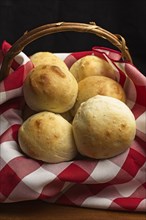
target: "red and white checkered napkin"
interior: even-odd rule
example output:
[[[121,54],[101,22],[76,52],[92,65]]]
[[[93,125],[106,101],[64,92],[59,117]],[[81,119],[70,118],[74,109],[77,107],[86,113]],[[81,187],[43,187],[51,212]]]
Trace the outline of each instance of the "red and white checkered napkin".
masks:
[[[34,160],[28,157],[21,152],[17,141],[17,132],[22,122],[21,115],[23,101],[22,85],[26,75],[32,67],[32,65],[27,56],[21,52],[15,59],[12,66],[12,72],[0,85],[0,97],[1,104],[0,108],[1,120],[0,133],[1,131],[0,169],[0,201],[4,203],[40,199],[52,203],[71,205],[94,208],[135,211],[146,211],[146,79],[133,65],[119,61],[120,57],[120,53],[100,47],[94,47],[91,51],[74,53],[67,56],[65,62],[70,66],[74,61],[87,54],[93,54],[101,57],[111,63],[117,70],[117,79],[125,89],[128,99],[127,104],[132,110],[135,116],[137,127],[137,132],[136,137],[129,150],[111,159],[101,160],[89,160],[85,159],[55,164],[49,164]],[[1,55],[1,60],[3,54],[11,47],[5,42],[2,46]],[[123,73],[126,72],[127,76]]]

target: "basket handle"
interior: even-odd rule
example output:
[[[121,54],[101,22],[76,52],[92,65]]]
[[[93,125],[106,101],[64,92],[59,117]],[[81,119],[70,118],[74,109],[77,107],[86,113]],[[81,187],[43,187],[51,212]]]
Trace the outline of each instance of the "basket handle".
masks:
[[[47,24],[36,28],[28,32],[27,32],[14,43],[5,56],[3,60],[0,72],[0,81],[2,81],[9,73],[10,68],[14,57],[20,53],[24,48],[27,45],[37,39],[43,36],[59,32],[64,32],[68,31],[81,32],[91,33],[96,35],[107,40],[121,51],[122,57],[124,60],[132,63],[132,59],[127,46],[125,40],[122,36],[117,34],[113,34],[106,30],[98,26],[93,22],[92,22],[88,24],[83,23],[65,22],[59,22],[57,23]]]

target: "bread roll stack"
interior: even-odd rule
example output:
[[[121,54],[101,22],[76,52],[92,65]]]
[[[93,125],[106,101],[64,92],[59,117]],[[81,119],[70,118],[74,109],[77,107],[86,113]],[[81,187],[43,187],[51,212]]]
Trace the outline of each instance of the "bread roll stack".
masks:
[[[61,59],[49,52],[38,52],[30,57],[34,65],[33,69],[27,76],[23,86],[24,97],[26,104],[23,116],[25,120],[19,130],[18,139],[21,150],[26,154],[32,158],[49,163],[57,163],[74,159],[78,153],[84,156],[95,159],[104,159],[113,157],[126,151],[131,145],[136,133],[136,123],[133,114],[126,104],[126,95],[121,85],[116,80],[116,71],[108,62],[98,57],[90,55],[82,58],[75,62],[69,70],[65,63]]]

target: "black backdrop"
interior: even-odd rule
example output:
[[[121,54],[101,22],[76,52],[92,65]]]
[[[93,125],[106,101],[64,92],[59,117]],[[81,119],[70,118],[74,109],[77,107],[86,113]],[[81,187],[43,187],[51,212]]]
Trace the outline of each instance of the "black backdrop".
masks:
[[[0,45],[4,39],[13,44],[26,30],[30,30],[38,26],[48,23],[52,23],[61,21],[80,22],[88,23],[93,21],[98,25],[110,31],[110,32],[120,34],[125,38],[135,65],[146,76],[146,27],[145,23],[146,19],[146,1],[144,0],[135,1],[131,0],[124,1],[116,0],[50,0],[0,0]],[[96,45],[112,47],[107,41],[90,34],[85,34],[64,32],[47,36],[40,39],[32,43],[25,48],[24,52],[29,55],[37,51],[47,50],[53,52],[67,52],[85,50],[89,50]]]

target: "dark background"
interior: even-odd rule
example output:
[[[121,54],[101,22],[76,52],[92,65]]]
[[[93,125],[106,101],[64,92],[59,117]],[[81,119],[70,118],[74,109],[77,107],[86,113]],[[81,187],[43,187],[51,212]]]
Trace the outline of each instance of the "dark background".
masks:
[[[135,1],[129,0],[126,1],[114,0],[67,0],[0,0],[0,45],[4,39],[13,44],[26,30],[30,30],[44,24],[62,21],[79,22],[88,23],[92,21],[103,28],[113,33],[122,35],[126,39],[127,45],[129,49],[135,65],[145,76],[146,74],[146,1],[144,0]],[[32,43],[25,48],[24,51],[28,56],[37,51],[41,51],[45,50],[53,52],[68,52],[84,50],[90,50],[94,46],[107,46],[113,48],[111,44],[105,40],[90,34],[64,32],[51,35],[42,38]]]

